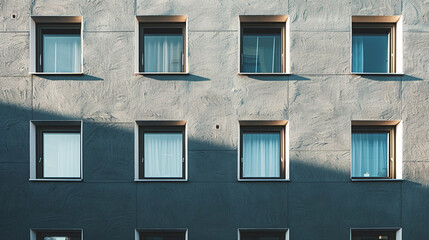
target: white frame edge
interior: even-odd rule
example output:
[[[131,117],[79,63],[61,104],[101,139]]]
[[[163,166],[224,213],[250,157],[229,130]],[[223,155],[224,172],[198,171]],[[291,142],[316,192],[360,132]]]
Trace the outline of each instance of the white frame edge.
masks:
[[[29,141],[30,145],[29,152],[30,150],[29,158],[30,162],[29,166],[30,176],[29,181],[52,182],[78,182],[83,181],[83,120],[58,120],[60,121],[54,120],[30,120],[30,132],[29,137],[30,137]],[[59,178],[57,179],[38,179],[36,176],[36,128],[37,122],[45,122],[43,123],[50,122],[54,123],[65,122],[72,122],[79,122],[80,126],[80,178],[76,179]]]

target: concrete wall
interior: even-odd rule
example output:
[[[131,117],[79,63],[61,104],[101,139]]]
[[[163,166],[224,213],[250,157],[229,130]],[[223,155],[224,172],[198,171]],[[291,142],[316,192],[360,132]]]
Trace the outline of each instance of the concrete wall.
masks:
[[[29,239],[29,228],[84,228],[84,239],[134,239],[135,228],[189,228],[189,240],[237,239],[237,228],[290,228],[290,240],[329,239],[348,240],[350,228],[381,227],[403,227],[403,240],[424,239],[429,235],[429,98],[429,0],[238,0],[234,1],[166,0],[80,0],[66,1],[44,0],[0,0],[0,239]],[[171,120],[187,120],[189,141],[189,181],[182,183],[134,183],[134,124],[136,120]],[[29,120],[62,120],[83,120],[83,182],[29,182]],[[134,23],[136,15],[189,15],[189,76],[143,76],[134,74]],[[404,76],[350,76],[351,15],[402,15],[404,23]],[[290,125],[290,182],[237,182],[238,120],[257,120],[288,120]],[[403,182],[350,182],[351,146],[351,120],[403,120]],[[291,32],[291,70],[294,75],[250,77],[237,75],[239,15],[271,15],[276,14],[289,15]],[[29,16],[83,16],[83,76],[38,76],[29,74]]]

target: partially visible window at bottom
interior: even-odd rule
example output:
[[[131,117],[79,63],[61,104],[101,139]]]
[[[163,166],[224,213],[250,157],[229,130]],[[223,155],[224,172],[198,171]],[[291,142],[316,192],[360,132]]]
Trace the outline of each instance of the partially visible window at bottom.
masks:
[[[177,232],[140,232],[140,240],[185,240],[185,233],[184,231],[181,231]]]
[[[47,231],[45,232],[36,232],[37,240],[81,240],[81,231]]]
[[[396,240],[396,230],[353,230],[352,233],[352,240]]]

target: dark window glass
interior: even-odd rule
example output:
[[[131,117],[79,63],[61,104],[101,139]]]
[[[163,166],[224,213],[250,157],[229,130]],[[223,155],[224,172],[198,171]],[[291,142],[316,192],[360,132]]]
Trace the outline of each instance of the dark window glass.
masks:
[[[185,232],[140,232],[140,239],[143,240],[185,240]]]
[[[140,72],[184,72],[185,63],[184,40],[185,27],[183,23],[157,24],[140,23]]]
[[[282,72],[282,40],[282,27],[272,27],[271,25],[263,26],[258,25],[254,26],[245,24],[242,24],[241,49],[241,72],[248,73],[277,73]]]
[[[392,231],[386,230],[353,230],[352,233],[352,240],[396,240],[396,230],[390,230]]]
[[[81,45],[80,24],[37,24],[37,46],[36,55],[37,71],[40,72],[64,73],[75,72],[81,72]]]
[[[36,235],[37,236],[37,240],[81,240],[81,232],[79,231],[49,231],[45,232],[37,232]]]
[[[251,230],[253,231],[240,231],[240,240],[285,240],[285,231],[255,231]]]

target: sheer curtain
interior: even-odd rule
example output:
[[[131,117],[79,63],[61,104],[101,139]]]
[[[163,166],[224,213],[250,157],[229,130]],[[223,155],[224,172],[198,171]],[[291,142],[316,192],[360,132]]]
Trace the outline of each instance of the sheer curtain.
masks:
[[[242,140],[243,142],[243,177],[280,177],[280,133],[245,133]]]
[[[280,35],[276,36],[266,36],[244,35],[243,38],[243,47],[242,72],[253,72],[270,73],[281,72],[281,42]]]
[[[144,177],[182,177],[182,154],[183,147],[182,138],[182,133],[144,133]]]
[[[363,43],[364,37],[359,35],[353,35],[352,40],[352,71],[355,72],[363,72],[364,61],[364,52]]]
[[[352,133],[352,177],[388,177],[388,169],[389,135],[388,133]]]
[[[43,72],[80,72],[81,58],[81,39],[79,34],[43,34]]]
[[[144,35],[144,72],[179,72],[183,71],[182,69],[183,37],[182,35],[148,35]]]
[[[43,169],[44,177],[80,177],[80,133],[43,133]]]

